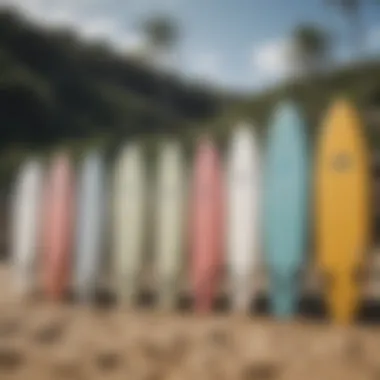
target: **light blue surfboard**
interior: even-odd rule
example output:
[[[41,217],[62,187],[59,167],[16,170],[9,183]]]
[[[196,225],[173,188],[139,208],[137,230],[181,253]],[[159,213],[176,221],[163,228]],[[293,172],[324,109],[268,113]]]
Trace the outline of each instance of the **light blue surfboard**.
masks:
[[[300,270],[304,262],[307,229],[308,173],[308,164],[306,134],[306,126],[295,105],[290,102],[279,103],[274,112],[269,127],[265,167],[264,212],[264,226],[265,260],[267,265],[269,278],[269,296],[272,313],[278,317],[285,318],[292,316],[296,312],[300,290]]]
[[[79,184],[76,203],[77,214],[76,254],[75,287],[76,292],[81,299],[88,300],[93,296],[100,273],[104,238],[105,203],[104,184],[105,177],[104,166],[102,158],[98,152],[94,151],[85,156],[80,168],[79,175]]]

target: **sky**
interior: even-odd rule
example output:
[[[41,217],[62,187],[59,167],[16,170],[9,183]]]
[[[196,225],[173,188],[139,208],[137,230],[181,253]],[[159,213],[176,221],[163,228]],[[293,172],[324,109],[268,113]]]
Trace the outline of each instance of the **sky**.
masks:
[[[260,90],[285,79],[291,75],[293,68],[289,61],[291,35],[294,28],[301,24],[311,24],[322,28],[330,33],[334,42],[333,54],[337,63],[344,63],[359,59],[380,56],[380,2],[376,0],[363,0],[362,21],[365,29],[364,46],[359,53],[351,45],[349,25],[343,15],[333,7],[326,5],[327,0],[0,0],[0,6],[12,5],[40,24],[75,28],[84,39],[107,41],[124,54],[134,54],[144,43],[144,38],[140,28],[142,21],[156,13],[168,14],[179,24],[180,36],[175,53],[169,62],[173,70],[187,78],[234,90]]]

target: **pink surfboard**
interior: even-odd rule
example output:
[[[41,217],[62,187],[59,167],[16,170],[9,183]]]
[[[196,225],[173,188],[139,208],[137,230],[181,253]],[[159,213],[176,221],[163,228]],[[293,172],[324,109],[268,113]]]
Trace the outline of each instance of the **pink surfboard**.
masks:
[[[46,179],[44,199],[44,211],[43,245],[42,270],[43,287],[47,297],[53,300],[61,299],[64,295],[68,288],[71,263],[71,256],[73,224],[73,199],[74,201],[73,176],[70,161],[66,154],[62,153],[54,157]]]
[[[191,270],[190,274],[196,310],[202,312],[207,312],[212,309],[213,301],[220,283],[220,278],[222,263],[222,229],[223,225],[222,196],[222,188],[220,162],[218,153],[212,142],[205,138],[200,141],[195,156],[190,208],[190,264]]]

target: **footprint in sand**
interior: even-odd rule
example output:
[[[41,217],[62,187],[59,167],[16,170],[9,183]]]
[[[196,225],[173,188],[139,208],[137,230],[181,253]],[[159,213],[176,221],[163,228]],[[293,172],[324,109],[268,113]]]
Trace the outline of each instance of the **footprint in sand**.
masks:
[[[7,339],[15,337],[21,330],[21,324],[20,320],[14,317],[5,319],[0,321],[0,339]]]
[[[279,368],[274,363],[268,362],[260,362],[258,363],[251,363],[247,365],[242,368],[241,376],[241,380],[274,380],[279,378]]]
[[[7,345],[3,345],[5,346],[0,346],[0,374],[7,372],[13,372],[19,369],[24,364],[25,360],[25,356],[21,349]]]
[[[109,372],[114,371],[120,367],[122,360],[121,355],[116,352],[111,351],[109,352],[101,352],[96,355],[95,360],[96,367],[101,371],[104,372]]]
[[[57,343],[61,341],[64,335],[65,329],[65,324],[60,321],[49,321],[51,322],[44,323],[36,328],[33,335],[35,341],[41,344],[52,344]]]

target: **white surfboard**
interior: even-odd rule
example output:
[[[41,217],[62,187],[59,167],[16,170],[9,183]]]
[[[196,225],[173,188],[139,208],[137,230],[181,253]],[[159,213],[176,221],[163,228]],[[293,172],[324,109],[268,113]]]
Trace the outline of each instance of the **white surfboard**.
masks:
[[[124,148],[121,152],[115,166],[115,174],[113,208],[113,230],[114,234],[113,243],[113,256],[117,295],[124,304],[130,304],[135,296],[139,286],[138,282],[143,260],[143,248],[145,233],[146,183],[145,165],[140,145],[133,143]]]
[[[85,156],[79,171],[79,184],[77,196],[76,254],[75,279],[75,290],[81,299],[88,300],[93,296],[100,273],[102,261],[102,255],[104,248],[104,237],[105,205],[104,182],[105,179],[104,166],[102,159],[98,152],[92,152]]]
[[[25,162],[20,171],[16,181],[13,195],[12,206],[11,242],[12,250],[12,258],[14,267],[14,271],[16,291],[19,295],[24,295],[32,291],[36,284],[35,262],[38,251],[38,246],[40,229],[41,203],[42,199],[41,195],[42,189],[42,167],[39,161],[33,159]]]
[[[158,290],[160,302],[163,307],[173,307],[175,303],[175,299],[178,286],[178,279],[180,272],[183,259],[184,218],[185,194],[185,177],[182,153],[179,145],[173,142],[168,142],[162,148],[159,155],[158,162],[156,193],[155,254],[155,266],[158,283]]]
[[[234,308],[240,311],[247,311],[251,300],[254,295],[251,288],[253,283],[252,278],[255,274],[255,270],[260,262],[259,257],[259,212],[260,178],[258,145],[254,134],[249,124],[240,123],[234,131],[231,142],[228,159],[227,180],[227,254],[229,266],[230,280]]]

